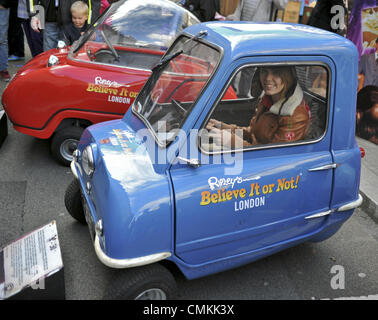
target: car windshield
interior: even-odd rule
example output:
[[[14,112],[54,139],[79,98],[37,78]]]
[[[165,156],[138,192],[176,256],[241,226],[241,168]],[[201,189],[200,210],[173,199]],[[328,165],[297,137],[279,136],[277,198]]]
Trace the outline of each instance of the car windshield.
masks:
[[[113,3],[109,9],[72,45],[71,52],[72,56],[76,59],[109,64],[125,65],[133,67],[143,67],[149,69],[156,63],[174,40],[177,34],[187,27],[193,24],[199,23],[199,20],[187,10],[170,1],[164,0],[124,0]],[[155,56],[150,52],[154,52]]]
[[[133,105],[133,110],[145,123],[152,131],[157,141],[160,145],[165,146],[174,139],[193,107],[202,90],[215,71],[220,60],[221,55],[219,51],[213,47],[206,44],[198,39],[201,35],[190,38],[186,36],[181,36],[169,50],[160,63],[153,68],[153,72],[146,84],[138,96]]]

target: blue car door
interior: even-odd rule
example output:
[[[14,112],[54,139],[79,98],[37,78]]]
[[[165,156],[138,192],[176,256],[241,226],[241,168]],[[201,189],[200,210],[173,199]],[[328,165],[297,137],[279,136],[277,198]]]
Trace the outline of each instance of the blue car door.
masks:
[[[330,93],[332,68],[327,64],[327,59],[314,63],[318,58],[306,58],[312,63],[306,63],[304,58],[293,57],[287,58],[281,62],[296,68],[298,83],[303,89],[303,96],[310,110],[312,133],[299,141],[289,141],[285,143],[260,145],[233,152],[221,151],[213,147],[209,149],[199,136],[198,149],[186,145],[188,158],[201,160],[201,166],[194,168],[182,161],[172,166],[170,171],[175,197],[175,254],[187,264],[204,264],[226,258],[233,258],[276,251],[282,247],[302,240],[321,230],[329,214],[334,166],[330,149],[331,133],[328,120],[331,116],[330,108],[332,97]],[[229,78],[221,94],[214,98],[210,111],[199,117],[196,129],[204,129],[209,119],[219,116],[223,122],[234,120],[247,127],[249,122],[248,113],[259,96],[252,97],[231,101],[226,101],[222,99],[227,87],[235,84],[241,76],[236,76],[236,70]],[[312,86],[319,76],[326,80],[323,87],[318,89]],[[258,66],[249,64],[242,67],[240,72],[249,69],[253,73]]]

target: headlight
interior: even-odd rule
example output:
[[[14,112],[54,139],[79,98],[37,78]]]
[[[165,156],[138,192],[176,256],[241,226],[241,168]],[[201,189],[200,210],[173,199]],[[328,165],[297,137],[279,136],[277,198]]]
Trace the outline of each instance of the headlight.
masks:
[[[82,154],[82,167],[85,173],[90,177],[92,176],[95,168],[94,164],[94,160],[93,153],[91,146],[89,144],[84,150]]]
[[[59,58],[53,55],[51,55],[48,60],[47,66],[50,67],[56,65],[60,64],[59,63]]]

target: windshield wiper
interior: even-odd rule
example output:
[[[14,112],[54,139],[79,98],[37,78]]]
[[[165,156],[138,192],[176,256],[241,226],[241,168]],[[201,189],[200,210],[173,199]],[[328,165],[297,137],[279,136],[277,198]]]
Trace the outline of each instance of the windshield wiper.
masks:
[[[198,40],[198,39],[203,37],[207,35],[207,30],[202,30],[195,35],[190,38],[184,42],[184,46],[187,42],[194,40]]]
[[[184,50],[179,50],[179,51],[172,54],[166,56],[157,63],[152,69],[152,71],[154,71],[165,65],[172,60],[184,52]],[[202,30],[192,37],[185,41],[183,45],[190,41],[199,39],[200,38],[207,35],[207,30]]]
[[[178,56],[183,53],[183,50],[179,50],[179,51],[173,54],[167,56],[160,60],[152,69],[152,71],[154,71],[159,68],[165,65]]]

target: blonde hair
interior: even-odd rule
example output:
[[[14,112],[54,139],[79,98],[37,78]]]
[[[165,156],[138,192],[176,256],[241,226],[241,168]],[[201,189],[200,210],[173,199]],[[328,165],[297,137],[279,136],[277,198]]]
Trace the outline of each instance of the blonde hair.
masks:
[[[79,12],[84,14],[88,16],[89,12],[89,9],[87,4],[82,1],[75,1],[71,6],[70,11],[73,12]]]

